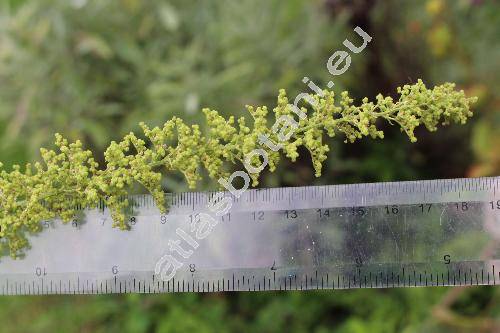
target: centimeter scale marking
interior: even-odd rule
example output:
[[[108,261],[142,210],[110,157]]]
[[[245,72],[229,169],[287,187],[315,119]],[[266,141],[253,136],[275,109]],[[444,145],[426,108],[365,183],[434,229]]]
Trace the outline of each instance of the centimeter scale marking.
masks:
[[[149,195],[131,196],[130,231],[113,230],[108,209],[102,203],[95,209],[81,210],[77,219],[67,224],[56,221],[42,221],[42,226],[48,230],[30,238],[32,246],[21,259],[0,258],[0,295],[80,294],[192,292],[291,290],[490,285],[500,284],[500,177],[480,178],[265,189],[247,191],[238,199],[231,196],[234,201],[229,213],[217,218],[219,222],[204,239],[195,238],[195,227],[199,221],[199,213],[208,213],[207,203],[216,193],[202,192],[167,195],[170,209],[168,215],[161,215]],[[173,279],[165,281],[154,273],[155,265],[167,253],[183,264],[176,271]],[[179,237],[179,228],[191,236],[197,247]],[[172,250],[174,243],[182,247],[182,252]]]
[[[497,285],[500,275],[495,272],[495,265],[491,265],[490,270],[480,269],[461,270],[455,267],[445,273],[411,270],[406,272],[406,279],[404,268],[401,274],[391,270],[375,273],[362,273],[360,268],[357,275],[353,275],[320,273],[316,270],[312,270],[310,276],[306,274],[299,277],[297,274],[285,276],[275,273],[268,276],[245,275],[240,272],[231,279],[222,279],[201,281],[199,280],[182,278],[165,281],[158,280],[154,274],[141,279],[126,277],[101,281],[82,278],[73,279],[41,278],[23,282],[6,280],[2,288],[2,295],[39,295],[62,294],[98,294],[121,293],[151,293],[184,292],[262,291],[313,290],[336,289],[371,288],[415,287],[446,286],[464,286]]]

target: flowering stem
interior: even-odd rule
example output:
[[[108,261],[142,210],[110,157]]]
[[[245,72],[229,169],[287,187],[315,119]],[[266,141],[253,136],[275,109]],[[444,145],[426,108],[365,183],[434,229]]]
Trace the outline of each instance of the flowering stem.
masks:
[[[0,244],[0,255],[6,250],[15,258],[29,245],[25,233],[41,231],[40,221],[59,217],[66,222],[74,218],[77,206],[93,207],[102,199],[110,209],[115,226],[126,229],[125,212],[129,202],[120,199],[126,196],[131,185],[138,183],[143,185],[152,195],[160,210],[165,211],[164,193],[161,184],[163,167],[167,171],[179,171],[183,173],[190,188],[194,188],[201,178],[200,168],[206,169],[210,178],[215,179],[230,176],[223,166],[228,162],[233,164],[242,162],[254,149],[264,149],[267,154],[270,172],[275,170],[283,155],[293,161],[299,156],[297,147],[304,146],[310,153],[316,176],[321,176],[322,163],[327,157],[329,146],[323,143],[325,136],[333,137],[338,134],[345,136],[346,142],[352,142],[363,137],[383,138],[384,133],[376,127],[377,119],[383,119],[398,124],[413,142],[417,141],[413,130],[423,124],[429,131],[435,131],[438,124],[465,123],[472,114],[469,106],[476,101],[476,97],[466,97],[463,91],[456,91],[454,84],[447,83],[428,90],[420,79],[416,84],[403,86],[396,91],[401,95],[395,103],[391,97],[377,96],[374,103],[365,98],[359,106],[355,106],[347,92],[343,92],[337,104],[333,92],[325,90],[321,95],[309,95],[313,99],[311,114],[297,121],[292,117],[297,109],[289,104],[285,91],[280,89],[277,105],[273,110],[276,122],[272,128],[267,126],[268,107],[247,107],[253,122],[251,128],[244,117],[225,119],[214,110],[203,109],[207,122],[208,132],[203,135],[198,125],[187,125],[176,116],[161,127],[150,128],[141,122],[142,129],[149,144],[130,132],[121,142],[112,142],[105,152],[105,165],[100,169],[91,152],[83,149],[80,141],[70,143],[60,135],[56,134],[56,150],[40,149],[43,163],[27,164],[23,172],[17,164],[11,172],[0,171],[0,236],[3,240]],[[293,133],[285,141],[281,132],[283,118],[295,124]],[[264,136],[280,144],[281,150],[275,151],[258,141]],[[248,163],[256,168],[262,163],[255,153]],[[258,184],[259,174],[250,173],[254,185]]]

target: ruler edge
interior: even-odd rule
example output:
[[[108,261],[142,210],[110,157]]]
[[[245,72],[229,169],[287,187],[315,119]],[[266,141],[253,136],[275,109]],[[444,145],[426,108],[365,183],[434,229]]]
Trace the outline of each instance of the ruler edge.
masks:
[[[410,195],[414,193],[408,190],[418,186],[426,190],[418,192],[431,195],[436,194],[443,195],[447,193],[465,193],[473,191],[493,192],[493,198],[500,192],[500,176],[491,176],[487,177],[455,178],[381,182],[371,182],[347,184],[317,185],[259,188],[248,188],[241,197],[236,198],[227,191],[190,191],[170,193],[165,192],[169,208],[183,210],[187,208],[194,212],[197,207],[208,204],[209,200],[217,194],[232,198],[237,205],[243,202],[253,203],[262,197],[270,197],[274,194],[280,194],[282,202],[305,197],[305,193],[312,193],[316,197],[320,192],[327,193],[336,199],[350,200],[355,195],[365,194],[370,197],[386,198],[394,193]],[[140,205],[132,204],[133,208],[153,209],[158,210],[150,194],[135,194],[127,196],[128,199],[136,200]],[[361,202],[353,206],[365,205],[369,206],[380,205],[380,203],[367,203]],[[101,199],[97,208],[103,210],[108,208]],[[284,192],[294,195],[294,197],[285,198]],[[430,203],[434,201],[430,199],[420,203]],[[376,194],[374,189],[383,189],[377,192]],[[326,205],[318,208],[325,208],[330,205]],[[394,192],[395,187],[398,191]]]

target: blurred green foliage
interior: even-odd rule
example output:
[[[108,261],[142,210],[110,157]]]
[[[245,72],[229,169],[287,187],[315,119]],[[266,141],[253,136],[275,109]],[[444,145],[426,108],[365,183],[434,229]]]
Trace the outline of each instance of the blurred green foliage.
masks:
[[[392,83],[421,76],[438,83],[445,78],[462,85],[468,93],[479,97],[480,104],[477,108],[477,115],[466,141],[475,154],[475,160],[466,172],[470,176],[494,175],[500,172],[500,149],[494,144],[500,141],[500,92],[498,88],[500,84],[500,43],[498,38],[500,31],[500,16],[498,1],[478,1],[460,0],[454,1],[436,0],[403,2],[395,0],[379,2],[371,14],[375,36],[387,34],[388,38],[380,39],[380,47],[384,50],[390,50],[394,52],[385,52],[383,57],[379,58],[384,71]],[[393,8],[398,8],[396,16]]]
[[[37,147],[52,142],[52,135],[56,130],[72,139],[83,138],[87,145],[100,152],[109,142],[138,127],[138,122],[144,121],[158,126],[176,113],[191,122],[201,119],[201,105],[220,110],[225,115],[242,114],[244,104],[262,102],[275,97],[280,87],[298,88],[305,73],[326,78],[327,72],[317,65],[325,62],[324,55],[336,45],[341,44],[345,19],[332,24],[312,6],[307,6],[303,0],[286,1],[196,1],[87,1],[28,1],[17,9],[1,14],[0,61],[0,115],[7,124],[2,142],[13,142],[22,134],[30,151],[36,152]]]
[[[109,141],[135,129],[139,120],[155,126],[177,114],[193,122],[198,120],[202,105],[217,109],[226,114],[240,115],[244,104],[273,104],[278,88],[287,88],[292,95],[307,89],[300,79],[306,75],[323,87],[331,78],[325,68],[326,60],[342,43],[356,24],[362,26],[373,38],[367,49],[353,59],[351,67],[343,76],[333,78],[337,88],[355,92],[357,98],[382,93],[394,93],[394,87],[422,78],[430,85],[454,80],[470,94],[480,96],[474,120],[467,127],[446,129],[437,134],[416,133],[421,139],[416,144],[410,145],[399,132],[387,127],[384,142],[366,141],[348,145],[335,141],[323,177],[315,180],[307,158],[292,169],[284,165],[263,183],[268,186],[493,175],[498,175],[500,170],[499,54],[500,6],[495,0],[357,1],[331,0],[253,0],[167,1],[109,0],[8,0],[0,4],[0,156],[6,165],[38,158],[37,148],[53,141],[53,132],[58,131],[72,139],[79,138],[98,154]],[[470,288],[455,296],[451,305],[445,303],[456,289],[429,288],[425,289],[361,290],[295,293],[248,293],[201,295],[168,295],[74,296],[0,298],[0,320],[3,331],[16,332],[88,331],[161,332],[201,331],[206,332],[242,331],[269,332],[448,332],[493,331],[489,325],[500,315],[498,288]],[[183,191],[184,185],[171,178],[170,189]]]

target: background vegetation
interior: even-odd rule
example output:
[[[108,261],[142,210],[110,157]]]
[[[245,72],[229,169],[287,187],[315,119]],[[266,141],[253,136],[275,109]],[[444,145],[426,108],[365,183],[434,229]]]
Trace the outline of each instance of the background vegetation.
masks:
[[[278,171],[265,177],[262,186],[280,186],[498,175],[500,170],[500,65],[500,5],[495,0],[359,1],[327,0],[214,0],[204,1],[182,0],[160,1],[121,0],[4,0],[0,6],[0,157],[7,166],[39,158],[37,150],[41,145],[50,145],[57,130],[72,139],[83,138],[85,145],[100,154],[108,142],[136,129],[139,120],[155,126],[176,115],[197,123],[201,118],[200,108],[206,106],[234,115],[244,113],[243,104],[273,104],[279,88],[286,88],[292,96],[306,89],[301,77],[307,76],[323,87],[331,78],[326,68],[326,61],[358,24],[374,38],[366,50],[354,57],[347,73],[333,79],[338,90],[348,89],[358,98],[394,93],[395,87],[421,78],[430,85],[452,80],[469,93],[480,97],[475,116],[467,126],[446,128],[434,135],[421,131],[417,144],[409,144],[397,130],[388,127],[384,141],[367,140],[349,145],[335,140],[323,177],[316,179],[306,157],[292,168],[284,162]],[[430,288],[426,289],[361,290],[297,293],[261,293],[158,295],[7,297],[0,298],[0,329],[11,332],[95,331],[112,332],[254,331],[259,332],[436,332],[499,331],[500,289],[482,287],[465,289]],[[186,190],[180,175],[169,175],[165,180],[169,191]]]

